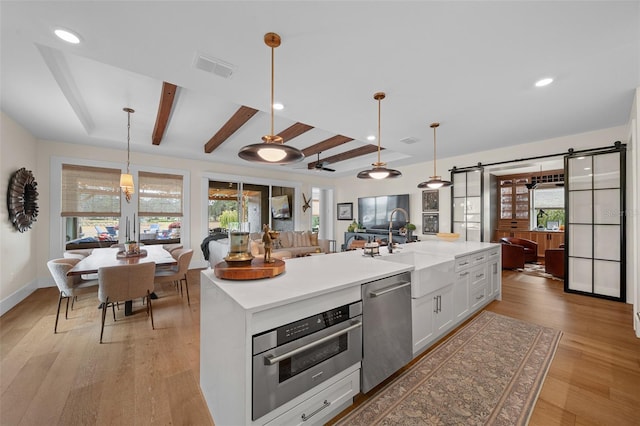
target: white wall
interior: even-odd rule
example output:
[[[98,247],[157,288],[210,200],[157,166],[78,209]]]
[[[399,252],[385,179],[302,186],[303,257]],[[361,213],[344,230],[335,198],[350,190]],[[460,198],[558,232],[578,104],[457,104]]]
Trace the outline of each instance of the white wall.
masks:
[[[46,217],[40,212],[32,228],[22,234],[10,223],[6,201],[0,210],[0,316],[37,288],[37,275],[35,265],[38,261],[37,252],[43,240],[41,236],[46,224]],[[37,147],[37,140],[23,129],[13,120],[0,111],[0,172],[2,184],[2,196],[6,197],[9,181],[14,172],[23,167],[32,172],[36,181],[40,201],[47,192],[46,187],[46,177],[41,174],[38,166],[36,153]],[[48,237],[43,239],[48,243]]]

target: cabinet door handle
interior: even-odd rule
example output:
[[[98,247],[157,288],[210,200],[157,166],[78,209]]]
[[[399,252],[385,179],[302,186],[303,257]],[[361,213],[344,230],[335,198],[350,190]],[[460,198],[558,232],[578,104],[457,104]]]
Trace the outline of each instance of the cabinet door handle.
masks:
[[[269,355],[264,357],[264,365],[273,365],[283,360],[291,357],[297,354],[305,351],[314,347],[322,344],[328,341],[348,333],[353,330],[362,326],[362,321],[355,321],[353,324],[346,328],[304,345],[276,357],[273,357],[273,355]]]
[[[433,298],[435,306],[434,309],[434,313],[438,313],[438,296],[436,296]]]
[[[477,295],[476,300],[480,300],[480,299],[484,298],[484,294],[482,294],[478,296]]]
[[[325,399],[323,405],[307,416],[304,413],[301,415],[302,421],[306,421],[308,420],[322,410],[330,406],[331,404],[332,403]]]
[[[404,281],[399,283],[399,285],[394,286],[375,292],[368,293],[372,297],[378,297],[387,293],[406,287],[411,285],[411,282],[408,282]]]

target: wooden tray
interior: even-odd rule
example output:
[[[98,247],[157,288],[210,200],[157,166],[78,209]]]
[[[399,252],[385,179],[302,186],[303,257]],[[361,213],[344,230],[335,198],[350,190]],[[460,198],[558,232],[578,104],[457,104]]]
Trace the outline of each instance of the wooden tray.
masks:
[[[266,263],[261,259],[253,259],[250,265],[240,266],[230,266],[225,260],[215,265],[214,271],[217,278],[233,280],[251,280],[275,277],[285,271],[285,262],[279,259],[273,259],[274,263]]]
[[[140,257],[146,257],[147,255],[147,251],[143,249],[141,249],[139,253],[127,253],[124,251],[119,251],[115,256],[119,259],[131,258]]]

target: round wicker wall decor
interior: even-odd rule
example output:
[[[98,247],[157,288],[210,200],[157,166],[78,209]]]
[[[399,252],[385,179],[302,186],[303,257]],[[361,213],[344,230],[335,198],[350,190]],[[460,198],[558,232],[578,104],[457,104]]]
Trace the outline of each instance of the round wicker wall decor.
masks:
[[[18,231],[22,233],[28,230],[36,220],[38,213],[37,196],[38,198],[37,183],[31,171],[21,168],[14,173],[10,180],[7,196],[7,202],[9,213],[9,218]]]

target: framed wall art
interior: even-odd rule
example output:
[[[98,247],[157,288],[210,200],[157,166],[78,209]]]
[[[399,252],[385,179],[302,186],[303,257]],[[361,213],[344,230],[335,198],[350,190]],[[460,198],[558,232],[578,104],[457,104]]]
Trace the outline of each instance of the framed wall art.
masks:
[[[439,231],[439,213],[423,213],[422,222],[422,234],[437,234]]]
[[[353,220],[353,203],[338,203],[337,206],[337,219],[340,220]]]
[[[422,202],[423,212],[435,212],[439,210],[439,190],[422,190]]]

